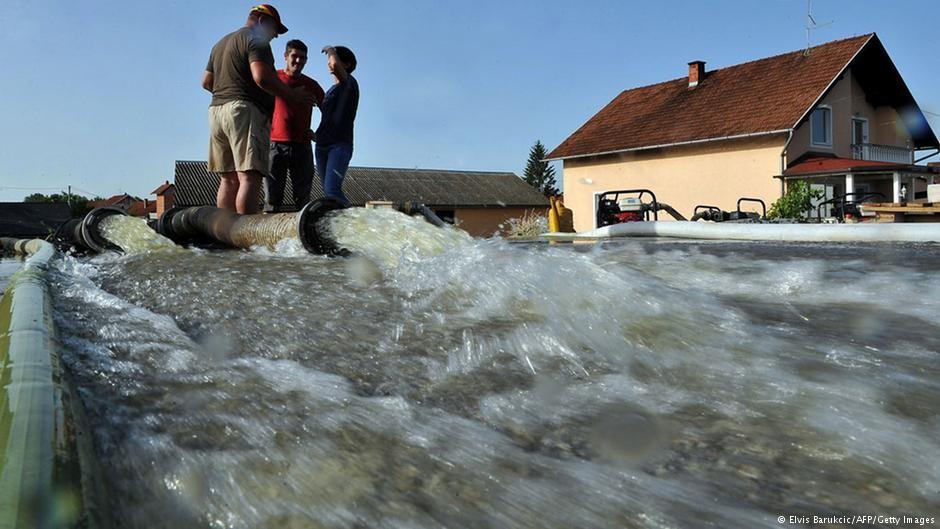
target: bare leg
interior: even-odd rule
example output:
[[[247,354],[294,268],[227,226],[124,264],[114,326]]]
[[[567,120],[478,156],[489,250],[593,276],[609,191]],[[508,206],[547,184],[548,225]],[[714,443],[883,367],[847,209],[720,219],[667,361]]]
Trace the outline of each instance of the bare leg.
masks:
[[[253,214],[259,212],[259,193],[262,185],[263,175],[257,171],[250,171],[244,172],[238,171],[238,185],[237,196],[235,200],[235,209],[240,214]]]
[[[235,212],[236,206],[236,197],[239,191],[239,181],[238,177],[239,173],[233,172],[220,173],[221,180],[217,195],[217,207],[230,210]]]

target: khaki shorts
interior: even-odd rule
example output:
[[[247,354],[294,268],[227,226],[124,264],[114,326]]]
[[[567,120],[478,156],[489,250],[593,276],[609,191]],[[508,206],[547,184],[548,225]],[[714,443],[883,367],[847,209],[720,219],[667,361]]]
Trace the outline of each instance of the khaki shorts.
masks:
[[[271,118],[263,112],[253,103],[246,101],[231,101],[218,106],[209,106],[210,142],[208,164],[208,170],[212,172],[225,173],[237,171],[256,171],[266,176],[270,175],[269,153],[270,149]]]

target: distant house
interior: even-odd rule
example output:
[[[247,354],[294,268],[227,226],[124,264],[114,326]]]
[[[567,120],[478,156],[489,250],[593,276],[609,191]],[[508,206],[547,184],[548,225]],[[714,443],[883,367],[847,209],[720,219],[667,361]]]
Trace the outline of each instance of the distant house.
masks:
[[[87,206],[92,209],[102,207],[115,207],[124,210],[131,216],[148,218],[155,217],[157,209],[156,203],[147,199],[142,199],[125,193],[120,195],[115,195],[106,199],[90,201]]]
[[[512,218],[522,217],[526,212],[535,211],[541,215],[548,206],[548,200],[538,191],[510,172],[485,172],[415,169],[350,167],[343,185],[344,192],[353,205],[361,206],[370,201],[390,201],[394,202],[417,201],[425,204],[445,220],[456,223],[462,229],[475,236],[489,236],[500,230],[500,225]],[[175,176],[175,206],[216,205],[216,195],[220,180],[217,174],[207,172],[205,161],[177,161]],[[315,178],[310,200],[322,198],[323,194],[319,181]],[[285,193],[285,207],[296,207],[292,202],[289,181]]]
[[[165,183],[161,185],[150,193],[157,196],[155,214],[158,219],[165,211],[174,207],[175,201],[175,185],[166,180]]]
[[[116,207],[127,211],[133,203],[141,201],[141,199],[139,198],[124,193],[119,195],[114,195],[106,199],[91,201],[88,204],[89,208],[108,207]]]
[[[876,192],[884,194],[886,202],[914,200],[940,173],[939,168],[916,165],[915,151],[940,148],[939,142],[876,34],[870,34],[707,72],[703,61],[689,62],[688,77],[624,91],[553,150],[546,159],[563,161],[565,205],[573,209],[577,230],[594,228],[597,195],[604,191],[633,188],[650,188],[659,198],[688,216],[699,203],[733,210],[738,197],[758,197],[769,204],[781,196],[787,181],[805,180],[830,196],[846,193]]]
[[[126,210],[130,216],[148,218],[156,218],[157,203],[148,199],[144,199],[133,203]]]
[[[71,209],[67,203],[39,203],[9,202],[0,204],[0,236],[19,238],[44,237],[55,231],[58,227],[71,218]]]

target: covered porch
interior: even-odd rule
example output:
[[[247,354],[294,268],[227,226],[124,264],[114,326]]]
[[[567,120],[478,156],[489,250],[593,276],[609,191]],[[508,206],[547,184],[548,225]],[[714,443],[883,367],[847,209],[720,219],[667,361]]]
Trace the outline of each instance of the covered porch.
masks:
[[[822,191],[824,196],[815,203],[813,207],[823,202],[850,193],[853,202],[872,203],[923,203],[927,201],[927,185],[940,182],[940,168],[898,163],[829,157],[807,158],[788,168],[780,177],[785,185],[792,181],[805,181],[814,189]],[[834,205],[824,205],[821,212],[823,216],[830,216]],[[874,217],[874,213],[862,213]]]

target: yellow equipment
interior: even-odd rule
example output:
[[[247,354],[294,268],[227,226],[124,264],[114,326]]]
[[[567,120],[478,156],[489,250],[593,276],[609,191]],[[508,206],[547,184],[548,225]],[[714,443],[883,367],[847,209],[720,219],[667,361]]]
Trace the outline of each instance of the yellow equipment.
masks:
[[[564,207],[563,201],[557,197],[550,197],[550,207],[548,212],[549,232],[554,233],[574,233],[573,218],[573,213],[571,209]]]

